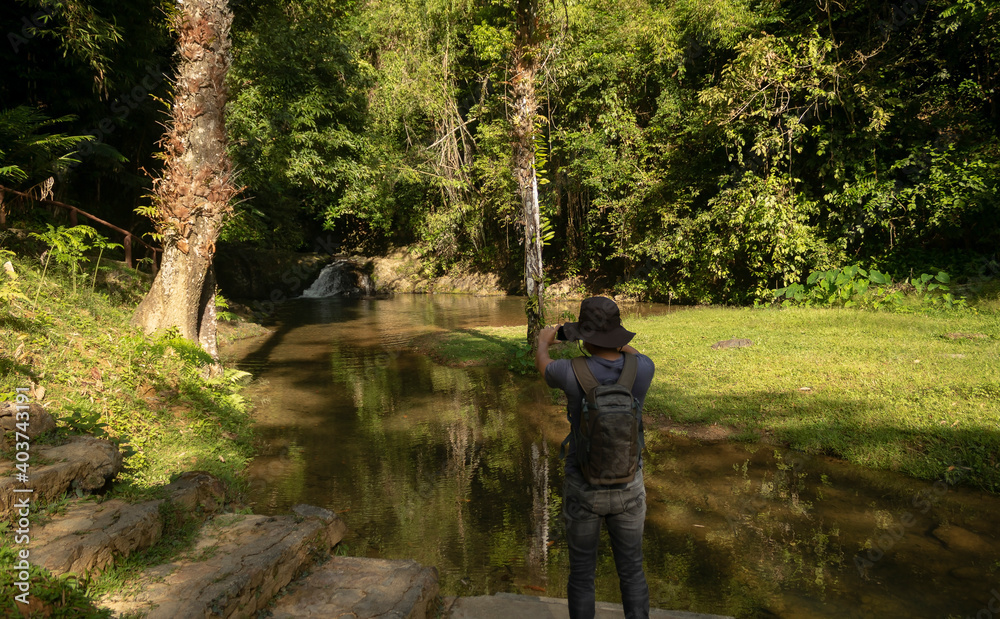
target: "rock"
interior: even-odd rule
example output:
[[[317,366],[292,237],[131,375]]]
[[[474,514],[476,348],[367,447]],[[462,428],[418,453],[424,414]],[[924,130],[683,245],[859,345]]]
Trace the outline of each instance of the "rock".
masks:
[[[27,432],[17,428],[16,424],[26,420],[15,417],[18,412],[16,401],[0,402],[0,428],[5,431],[13,432],[18,431],[28,435],[31,440],[44,435],[56,429],[56,421],[48,411],[36,402],[27,403],[28,409]]]
[[[99,503],[89,500],[76,502],[65,513],[36,529],[32,541],[32,560],[56,574],[71,572],[93,576],[101,572],[117,558],[124,558],[135,552],[149,548],[161,538],[163,529],[162,499],[133,505],[117,499]],[[165,502],[172,503],[182,520],[218,510],[224,498],[224,488],[217,478],[205,472],[184,473],[180,479],[164,487],[168,497]]]
[[[225,502],[225,487],[221,481],[209,473],[202,471],[193,471],[184,473],[165,488],[168,493],[168,499],[171,503],[179,508],[190,512],[199,510],[205,513],[213,513],[219,511]]]
[[[957,333],[949,333],[945,334],[946,338],[954,340],[963,339],[988,339],[988,335],[981,333],[976,333],[968,334],[955,332]]]
[[[116,499],[99,504],[89,501],[77,503],[56,519],[37,530],[33,540],[32,561],[58,575],[68,572],[95,575],[112,563],[115,557],[126,557],[135,551],[150,547],[161,538],[163,526],[159,510],[162,501],[152,501],[135,505]]]
[[[748,339],[733,338],[733,339],[717,342],[710,347],[714,350],[747,347],[753,345],[752,341]]]
[[[279,599],[272,610],[272,617],[279,619],[314,617],[350,617],[358,619],[371,619],[389,617],[403,619],[435,617],[434,601],[439,591],[437,569],[432,567],[424,567],[412,560],[396,561],[348,557],[334,557],[290,589],[290,593]]]
[[[71,488],[82,493],[101,489],[122,470],[122,457],[116,445],[109,441],[88,436],[77,436],[70,439],[65,445],[32,447],[27,483],[16,481],[14,475],[14,461],[0,461],[0,516],[5,517],[10,514],[15,498],[14,488],[32,488],[32,502],[58,499]],[[36,464],[39,460],[49,464]]]
[[[304,519],[309,518],[315,518],[327,523],[331,523],[338,518],[333,512],[320,507],[304,504],[298,504],[291,509],[293,513]]]
[[[269,604],[273,596],[313,563],[315,556],[325,554],[343,538],[347,528],[338,517],[328,523],[316,518],[299,521],[295,516],[227,515],[213,517],[202,529],[193,549],[173,562],[153,567],[140,574],[138,593],[103,600],[104,604],[117,614],[144,614],[149,619],[177,619],[214,616],[229,617],[250,617]]]
[[[438,277],[428,277],[420,273],[420,266],[416,260],[401,251],[389,256],[371,259],[374,269],[372,274],[377,294],[394,293],[467,293],[479,296],[504,296],[505,292],[501,286],[499,279],[495,274],[469,273],[453,273]]]
[[[975,554],[983,553],[985,549],[987,549],[994,545],[990,540],[957,525],[945,524],[934,529],[934,536],[946,545],[949,550]]]

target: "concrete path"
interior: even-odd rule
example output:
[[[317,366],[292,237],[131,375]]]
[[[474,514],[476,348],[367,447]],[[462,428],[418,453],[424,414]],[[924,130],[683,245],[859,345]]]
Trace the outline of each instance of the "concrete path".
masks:
[[[444,615],[450,619],[508,619],[512,617],[520,617],[526,619],[568,619],[567,603],[565,599],[498,593],[491,596],[482,596],[445,599],[446,611]],[[651,609],[650,619],[734,619],[730,617],[689,612]],[[598,602],[596,606],[596,619],[622,619],[623,612],[620,604]]]

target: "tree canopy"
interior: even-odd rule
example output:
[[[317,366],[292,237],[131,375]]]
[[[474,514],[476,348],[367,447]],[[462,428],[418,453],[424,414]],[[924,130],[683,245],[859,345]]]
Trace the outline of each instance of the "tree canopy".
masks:
[[[1000,103],[997,99],[1000,5],[998,0],[909,0],[905,2],[726,0],[584,0],[544,4],[536,92],[540,108],[534,140],[548,276],[592,276],[629,294],[688,302],[750,303],[766,290],[802,280],[813,270],[859,263],[898,275],[937,269],[973,275],[996,254],[1000,233]],[[512,161],[510,106],[516,22],[513,4],[491,0],[245,1],[234,4],[233,62],[227,123],[243,199],[224,234],[230,240],[289,248],[305,247],[324,226],[357,251],[378,252],[397,245],[415,247],[431,271],[461,267],[516,275],[523,272],[523,223]],[[162,120],[154,99],[169,87],[161,79],[145,94],[132,87],[171,62],[164,3],[21,0],[3,13],[2,26],[18,36],[6,46],[0,110],[29,107],[59,124],[66,136],[90,134],[125,158],[96,148],[68,173],[67,191],[88,202],[104,182],[99,207],[124,218],[141,198]],[[5,142],[0,167],[21,164]],[[109,198],[108,186],[131,188]],[[23,27],[39,11],[38,26]]]

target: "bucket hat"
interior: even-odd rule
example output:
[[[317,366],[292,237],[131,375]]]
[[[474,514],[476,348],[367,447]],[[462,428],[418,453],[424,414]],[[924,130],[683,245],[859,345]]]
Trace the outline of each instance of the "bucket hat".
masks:
[[[568,341],[582,340],[601,347],[610,348],[617,348],[626,344],[636,335],[621,326],[620,310],[614,301],[605,297],[591,297],[582,301],[578,321],[563,324],[563,331]]]

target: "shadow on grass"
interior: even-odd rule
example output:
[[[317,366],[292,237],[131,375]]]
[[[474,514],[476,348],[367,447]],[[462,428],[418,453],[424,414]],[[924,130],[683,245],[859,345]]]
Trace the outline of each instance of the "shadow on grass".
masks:
[[[899,471],[922,479],[936,479],[960,475],[964,484],[994,492],[1000,492],[1000,426],[985,419],[967,420],[966,424],[977,423],[978,427],[942,424],[917,428],[905,426],[907,420],[900,416],[900,423],[892,423],[893,414],[885,405],[858,398],[832,398],[814,393],[759,391],[742,394],[692,395],[678,389],[665,389],[661,385],[651,390],[644,409],[647,415],[664,415],[674,422],[698,424],[718,424],[733,427],[744,440],[755,440],[767,436],[798,450],[835,456],[872,468]]]

